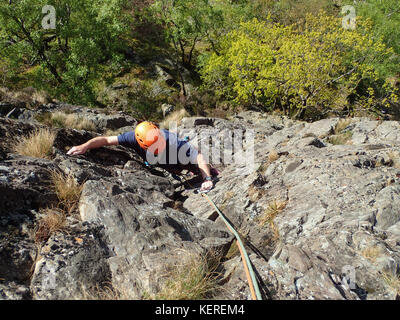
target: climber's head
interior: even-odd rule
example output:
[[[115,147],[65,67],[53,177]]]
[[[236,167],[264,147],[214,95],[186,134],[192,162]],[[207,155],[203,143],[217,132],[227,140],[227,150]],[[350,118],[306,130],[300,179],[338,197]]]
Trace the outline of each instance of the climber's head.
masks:
[[[156,155],[163,152],[166,146],[166,142],[164,137],[160,129],[154,124],[150,122],[146,121],[138,124],[135,130],[135,137],[141,148],[147,150]]]

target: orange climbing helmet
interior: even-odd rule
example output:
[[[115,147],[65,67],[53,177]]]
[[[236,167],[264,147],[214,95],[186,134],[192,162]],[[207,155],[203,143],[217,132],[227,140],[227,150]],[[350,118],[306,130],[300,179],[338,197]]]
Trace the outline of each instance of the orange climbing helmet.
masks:
[[[163,152],[166,144],[165,139],[159,128],[154,124],[147,121],[139,123],[136,127],[135,132],[135,136],[137,141],[141,148],[148,150],[156,155]]]

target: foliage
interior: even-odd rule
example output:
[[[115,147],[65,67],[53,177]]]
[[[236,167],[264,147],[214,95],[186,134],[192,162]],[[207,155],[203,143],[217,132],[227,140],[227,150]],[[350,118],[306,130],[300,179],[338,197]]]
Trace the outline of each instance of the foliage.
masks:
[[[339,7],[335,2],[335,0],[256,0],[253,6],[256,11],[255,13],[255,17],[262,18],[269,14],[271,17],[272,21],[286,25],[289,25],[295,23],[302,23],[305,21],[307,14],[317,15],[319,11],[323,10],[330,15],[337,15]]]
[[[141,117],[159,117],[159,105],[174,99],[181,102],[188,108],[200,113],[211,106],[231,106],[233,101],[238,106],[257,105],[266,110],[277,110],[293,117],[305,117],[316,110],[322,117],[334,109],[351,111],[361,107],[379,112],[384,107],[396,107],[397,95],[393,89],[400,73],[400,44],[397,30],[400,22],[400,6],[397,0],[338,1],[334,0],[113,0],[106,1],[49,0],[0,1],[0,84],[14,90],[32,86],[46,91],[54,98],[72,103],[90,105],[110,105],[115,109],[123,109]],[[181,84],[173,91],[162,88],[150,77],[131,73],[133,64],[144,66],[159,56],[175,57],[175,69],[171,75]],[[346,3],[356,8],[357,30],[343,30],[341,22],[343,16],[341,9]],[[110,92],[113,84],[130,74],[135,77],[134,89],[128,93]],[[44,5],[52,5],[56,10],[56,29],[44,29],[42,24]],[[205,91],[188,87],[187,82],[199,83],[198,70],[201,74]],[[213,97],[213,101],[201,98],[205,93]],[[321,8],[327,14],[319,14]]]
[[[1,1],[0,6],[0,55],[2,59],[6,59],[9,66],[15,73],[26,72],[28,77],[33,80],[36,86],[47,89],[58,97],[74,102],[78,102],[90,104],[94,102],[94,81],[106,70],[117,71],[122,60],[121,51],[124,43],[121,38],[126,34],[128,21],[123,12],[125,0],[111,0],[107,1],[93,0],[88,1],[68,0],[39,0],[33,1],[22,0],[18,1]],[[47,17],[42,12],[42,8],[46,5],[52,5],[56,10],[56,29],[44,29],[41,21]]]
[[[229,33],[222,41],[220,56],[214,53],[202,60],[201,71],[206,86],[212,88],[219,96],[233,99],[236,103],[259,105],[266,109],[279,108],[287,115],[300,118],[308,108],[327,110],[335,106],[348,107],[351,97],[369,106],[378,100],[386,102],[397,99],[389,83],[385,81],[374,65],[383,61],[393,53],[393,49],[387,48],[382,40],[370,36],[371,24],[367,21],[360,19],[357,30],[347,30],[342,27],[340,18],[336,18],[321,12],[317,15],[307,15],[304,25],[293,24],[286,26],[274,23],[269,18],[265,23],[256,19],[241,23],[240,28]],[[379,93],[373,88],[381,88]]]
[[[154,14],[159,16],[159,22],[166,26],[166,37],[170,40],[181,57],[181,62],[186,66],[190,67],[192,62],[193,53],[198,42],[205,39],[211,39],[212,31],[222,27],[222,15],[221,11],[212,6],[209,0],[156,0],[153,6]]]
[[[375,67],[385,74],[388,75],[395,73],[400,74],[400,38],[399,34],[400,18],[400,2],[396,0],[387,0],[383,1],[379,0],[368,0],[360,2],[347,1],[348,4],[354,6],[356,15],[363,18],[368,18],[372,24],[371,32],[373,37],[382,38],[386,45],[393,48],[396,54],[389,57],[382,63],[375,64]]]

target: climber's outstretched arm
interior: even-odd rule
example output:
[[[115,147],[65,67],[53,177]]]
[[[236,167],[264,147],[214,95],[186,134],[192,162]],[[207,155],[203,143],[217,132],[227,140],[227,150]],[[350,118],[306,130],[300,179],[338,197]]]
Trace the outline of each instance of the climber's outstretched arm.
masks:
[[[105,146],[118,145],[118,140],[117,136],[100,136],[102,137],[97,137],[92,139],[81,145],[72,147],[67,153],[69,155],[81,155],[87,152],[87,150],[99,148]]]
[[[208,177],[206,176],[211,176],[211,169],[210,165],[206,162],[202,154],[200,152],[197,157],[197,163],[203,177],[204,178]]]
[[[211,169],[210,165],[206,162],[202,154],[200,152],[197,157],[197,163],[203,177],[204,180],[207,177],[211,177]],[[202,183],[201,190],[210,190],[212,189],[214,185],[212,180],[206,180]]]

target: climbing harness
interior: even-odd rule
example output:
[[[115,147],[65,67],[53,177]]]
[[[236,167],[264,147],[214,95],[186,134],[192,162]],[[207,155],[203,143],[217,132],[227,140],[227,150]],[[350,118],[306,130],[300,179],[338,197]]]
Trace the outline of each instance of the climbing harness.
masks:
[[[228,221],[223,214],[219,209],[211,198],[207,194],[209,190],[205,191],[207,192],[201,191],[198,192],[206,199],[217,212],[226,225],[232,234],[233,233],[237,240],[237,244],[241,255],[245,271],[249,284],[252,297],[253,300],[262,300],[262,298],[255,275],[252,265],[244,246],[242,241],[238,233]]]

